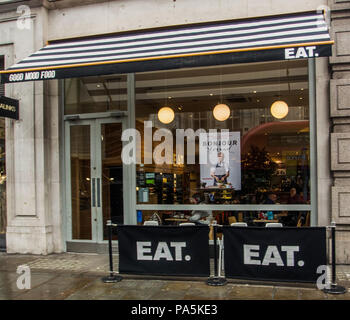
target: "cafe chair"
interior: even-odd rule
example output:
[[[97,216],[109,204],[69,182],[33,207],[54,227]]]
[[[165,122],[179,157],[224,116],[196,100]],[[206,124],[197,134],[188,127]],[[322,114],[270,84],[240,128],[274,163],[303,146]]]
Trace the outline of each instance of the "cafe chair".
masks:
[[[158,226],[159,225],[158,221],[155,221],[151,220],[149,221],[145,221],[144,224],[146,226]]]
[[[283,224],[281,223],[266,223],[265,227],[283,227]]]
[[[233,222],[235,223],[231,223],[230,226],[239,227],[247,227],[248,226],[247,223],[243,222]]]
[[[195,226],[195,223],[189,222],[183,222],[185,223],[180,223],[179,226]]]

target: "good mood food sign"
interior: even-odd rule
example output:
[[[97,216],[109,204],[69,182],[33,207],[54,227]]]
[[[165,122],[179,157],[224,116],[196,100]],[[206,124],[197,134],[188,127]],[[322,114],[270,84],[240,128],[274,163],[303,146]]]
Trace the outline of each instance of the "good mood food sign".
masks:
[[[256,279],[263,280],[286,281],[316,282],[318,277],[317,268],[322,265],[326,265],[326,228],[283,228],[223,227],[225,255],[224,254],[225,273],[226,277],[231,278]]]

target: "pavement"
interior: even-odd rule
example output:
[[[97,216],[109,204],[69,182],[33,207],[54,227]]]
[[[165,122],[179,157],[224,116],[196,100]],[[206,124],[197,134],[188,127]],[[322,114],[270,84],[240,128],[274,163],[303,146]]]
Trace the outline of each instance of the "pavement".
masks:
[[[206,278],[182,278],[147,277],[124,275],[122,281],[115,283],[103,283],[100,278],[109,274],[108,255],[102,254],[86,254],[66,253],[43,256],[0,253],[0,300],[350,300],[350,265],[337,265],[337,283],[347,289],[346,294],[336,295],[327,294],[317,289],[314,284],[258,282],[228,279],[228,283],[224,286],[216,287],[206,285]],[[31,275],[31,289],[18,289],[17,280],[20,275],[16,273],[17,268],[22,265],[29,266]],[[116,255],[114,268],[118,270],[118,260]]]

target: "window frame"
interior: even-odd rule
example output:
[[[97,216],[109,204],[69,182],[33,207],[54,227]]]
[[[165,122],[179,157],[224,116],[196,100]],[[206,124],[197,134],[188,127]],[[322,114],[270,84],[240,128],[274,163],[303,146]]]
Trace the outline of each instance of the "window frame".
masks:
[[[151,210],[158,211],[188,211],[197,210],[220,211],[310,211],[310,226],[317,226],[317,184],[316,137],[316,126],[315,122],[316,112],[315,58],[308,58],[308,74],[309,96],[309,111],[310,133],[310,204],[289,204],[275,205],[257,204],[232,204],[228,205],[222,204],[200,204],[196,205],[186,204],[138,204],[136,197],[136,188],[129,188],[129,193],[135,193],[134,200],[131,206],[135,207],[136,211],[132,211],[135,218],[130,220],[136,220],[137,211],[147,211]],[[132,86],[128,80],[128,105],[132,105],[134,108],[128,108],[129,114],[133,113],[132,117],[132,121],[134,128],[136,124],[135,115],[136,96],[135,91],[135,74],[133,74]],[[135,176],[134,180],[130,187],[136,186],[136,164],[133,169]],[[133,94],[129,94],[132,89]],[[130,97],[134,101],[129,101]]]

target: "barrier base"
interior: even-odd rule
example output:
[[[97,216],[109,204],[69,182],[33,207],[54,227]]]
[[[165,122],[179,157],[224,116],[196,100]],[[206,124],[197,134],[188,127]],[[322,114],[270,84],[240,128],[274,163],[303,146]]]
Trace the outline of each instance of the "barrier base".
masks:
[[[123,278],[121,276],[115,275],[108,275],[110,276],[103,277],[102,280],[105,283],[113,283],[120,282]]]
[[[223,286],[227,284],[227,282],[226,278],[222,277],[213,276],[215,277],[211,277],[207,280],[207,284],[210,286]]]
[[[326,289],[322,290],[326,293],[331,294],[344,294],[346,293],[346,289],[345,287],[334,284],[331,284],[331,287],[328,289]]]

